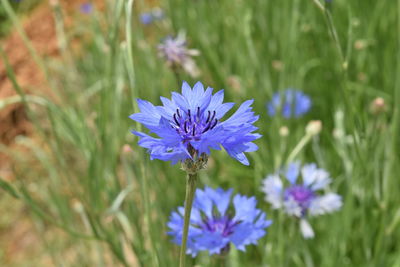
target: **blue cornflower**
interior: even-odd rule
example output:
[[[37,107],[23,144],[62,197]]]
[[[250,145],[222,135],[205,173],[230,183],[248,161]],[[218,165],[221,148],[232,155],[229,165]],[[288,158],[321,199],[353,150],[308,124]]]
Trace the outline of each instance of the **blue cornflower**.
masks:
[[[133,114],[130,118],[142,124],[158,137],[153,137],[141,132],[133,131],[134,134],[140,137],[139,145],[148,149],[151,159],[158,159],[175,163],[189,159],[193,160],[199,156],[203,157],[210,154],[210,148],[220,150],[222,146],[230,156],[246,165],[250,164],[244,153],[259,149],[252,141],[262,136],[252,132],[259,129],[252,124],[258,120],[259,116],[255,116],[251,106],[253,100],[245,101],[232,116],[225,121],[221,121],[222,117],[233,107],[235,103],[223,103],[224,91],[220,90],[213,95],[213,89],[208,87],[205,91],[202,82],[197,82],[192,89],[187,82],[182,83],[182,94],[172,91],[172,100],[161,97],[163,106],[156,106],[144,100],[136,99],[141,112]]]
[[[154,22],[154,21],[161,20],[164,18],[164,12],[159,8],[154,8],[149,12],[144,12],[140,14],[140,20],[142,24],[147,25],[148,25]]]
[[[256,208],[257,201],[254,196],[249,198],[238,194],[233,197],[233,205],[230,209],[232,189],[225,191],[222,188],[212,189],[206,186],[204,190],[197,189],[191,213],[188,240],[187,254],[191,254],[194,258],[199,251],[208,250],[210,254],[220,254],[229,250],[230,243],[232,243],[240,250],[245,251],[245,246],[251,244],[257,244],[257,240],[266,234],[266,228],[271,225],[272,221],[266,219],[266,214],[260,210]],[[167,233],[173,237],[173,242],[180,245],[182,236],[183,224],[184,207],[179,207],[177,212],[172,212],[168,226],[171,231]]]
[[[311,100],[309,96],[300,91],[292,89],[287,89],[282,92],[278,92],[274,94],[271,101],[267,105],[268,114],[271,116],[275,116],[278,113],[282,113],[283,117],[288,118],[295,117],[299,117],[303,115],[309,111],[311,107]]]
[[[92,12],[93,10],[93,5],[91,3],[87,2],[86,2],[80,5],[80,11],[85,14],[88,14]]]
[[[179,33],[175,38],[171,36],[167,36],[158,46],[158,52],[159,56],[165,60],[168,66],[174,69],[177,68],[181,68],[193,77],[199,76],[199,71],[195,62],[192,58],[193,56],[197,56],[200,54],[198,50],[194,49],[188,49],[185,35],[183,33]]]
[[[271,204],[274,209],[278,209],[282,208],[288,215],[294,216],[300,219],[300,228],[302,233],[305,238],[310,238],[314,237],[314,233],[310,225],[307,220],[307,216],[317,216],[333,212],[340,209],[342,205],[342,200],[340,195],[331,192],[324,194],[319,194],[319,190],[325,190],[331,181],[328,172],[322,169],[317,168],[316,164],[306,164],[301,169],[302,183],[297,182],[300,172],[300,163],[296,162],[289,164],[285,172],[269,175],[264,179],[262,189],[265,194],[265,200]],[[288,187],[283,186],[284,180],[280,178],[283,174],[289,183]]]
[[[141,23],[147,25],[152,23],[153,21],[153,17],[151,13],[149,12],[145,12],[140,14],[140,19]]]

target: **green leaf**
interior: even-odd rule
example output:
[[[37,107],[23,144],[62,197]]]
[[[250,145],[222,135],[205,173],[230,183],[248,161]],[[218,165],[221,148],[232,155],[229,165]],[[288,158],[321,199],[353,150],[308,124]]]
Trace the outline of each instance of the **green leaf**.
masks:
[[[17,192],[13,187],[14,186],[10,186],[12,185],[3,179],[1,177],[0,179],[0,187],[14,197],[18,199],[19,198],[20,198],[18,193]]]

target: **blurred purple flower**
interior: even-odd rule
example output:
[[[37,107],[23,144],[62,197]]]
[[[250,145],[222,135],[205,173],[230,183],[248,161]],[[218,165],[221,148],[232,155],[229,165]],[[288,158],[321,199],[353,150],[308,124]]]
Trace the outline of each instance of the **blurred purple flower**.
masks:
[[[148,25],[156,21],[161,20],[164,18],[164,12],[159,8],[154,8],[149,12],[144,12],[140,14],[140,22],[145,25]]]
[[[148,12],[143,12],[145,13],[140,14],[140,19],[141,23],[147,25],[152,23],[153,21],[153,16],[152,14]]]
[[[162,43],[158,46],[159,56],[165,59],[169,67],[174,68],[181,67],[188,73],[193,77],[198,77],[199,71],[192,57],[199,55],[199,51],[194,49],[188,49],[186,40],[185,35],[181,33],[175,38],[170,36],[166,37]]]
[[[329,173],[322,169],[317,168],[316,164],[307,164],[301,167],[299,162],[289,163],[287,168],[284,172],[280,172],[276,174],[268,175],[263,182],[262,190],[265,194],[265,200],[271,204],[273,209],[282,209],[289,215],[294,216],[300,219],[300,228],[302,233],[305,238],[314,238],[314,233],[310,225],[307,220],[307,216],[317,216],[333,212],[339,210],[342,205],[342,200],[340,195],[331,192],[323,194],[319,194],[319,190],[326,190],[330,182]],[[281,179],[282,173],[290,184],[286,188],[283,184],[285,180]],[[297,182],[301,171],[302,183]]]
[[[279,113],[282,113],[283,117],[288,118],[294,117],[296,118],[301,116],[305,114],[310,110],[311,106],[311,100],[309,96],[298,90],[293,89],[289,88],[282,92],[278,92],[274,94],[271,101],[267,105],[268,114],[271,116],[275,116]]]
[[[90,3],[88,2],[86,2],[80,5],[80,11],[85,14],[90,14],[93,10],[93,5]]]

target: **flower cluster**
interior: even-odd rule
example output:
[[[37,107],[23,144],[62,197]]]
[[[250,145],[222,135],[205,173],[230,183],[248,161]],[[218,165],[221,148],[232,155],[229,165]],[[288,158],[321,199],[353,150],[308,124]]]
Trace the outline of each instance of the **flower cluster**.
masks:
[[[303,115],[309,111],[311,107],[311,100],[309,96],[300,91],[292,89],[288,89],[282,92],[278,92],[274,94],[271,101],[267,105],[268,114],[271,116],[274,116],[279,113],[282,113],[282,116],[286,118],[299,117]]]
[[[246,245],[253,244],[257,244],[257,240],[266,234],[266,228],[271,225],[272,221],[266,219],[266,214],[260,210],[256,208],[257,201],[254,196],[249,198],[238,194],[233,197],[233,207],[231,207],[231,199],[232,189],[225,191],[221,188],[213,189],[207,187],[203,190],[197,189],[191,214],[188,238],[187,254],[191,254],[194,258],[198,252],[207,250],[211,254],[220,254],[228,251],[231,243],[235,245],[237,249],[244,251]],[[169,235],[173,236],[173,242],[177,244],[181,244],[183,224],[184,207],[179,207],[177,212],[172,212],[168,226],[170,229]]]
[[[197,77],[199,75],[199,71],[192,57],[200,54],[198,50],[192,49],[187,49],[187,43],[186,39],[185,34],[179,33],[176,38],[169,36],[164,39],[162,43],[158,45],[158,50],[160,58],[161,57],[166,61],[167,65],[173,69],[181,68],[193,77]]]
[[[209,87],[205,90],[200,82],[196,83],[192,89],[185,81],[182,86],[182,94],[172,92],[172,100],[161,97],[163,106],[155,106],[149,102],[139,99],[137,100],[140,112],[134,114],[129,117],[142,124],[158,137],[154,137],[141,132],[134,131],[133,133],[140,137],[139,145],[148,149],[151,159],[158,159],[175,163],[189,159],[195,160],[198,156],[210,155],[210,148],[218,150],[223,147],[231,157],[235,158],[243,164],[248,165],[248,160],[244,153],[254,151],[259,148],[252,142],[261,136],[253,132],[258,129],[252,124],[259,119],[255,116],[251,106],[253,100],[245,101],[231,117],[224,121],[221,120],[227,112],[233,107],[235,103],[223,103],[224,91],[220,90],[213,95],[213,89]]]
[[[322,169],[317,168],[316,164],[309,164],[305,165],[300,169],[300,163],[290,163],[285,171],[267,176],[263,183],[262,190],[265,194],[265,200],[271,204],[274,209],[282,209],[289,215],[300,218],[300,228],[302,233],[305,238],[310,238],[314,237],[314,233],[307,220],[307,216],[317,216],[333,212],[340,209],[342,205],[342,201],[340,196],[334,193],[319,194],[318,191],[326,189],[330,182],[329,173]],[[280,176],[285,176],[289,184],[286,188],[284,185],[284,180]],[[302,183],[298,181],[301,173]]]

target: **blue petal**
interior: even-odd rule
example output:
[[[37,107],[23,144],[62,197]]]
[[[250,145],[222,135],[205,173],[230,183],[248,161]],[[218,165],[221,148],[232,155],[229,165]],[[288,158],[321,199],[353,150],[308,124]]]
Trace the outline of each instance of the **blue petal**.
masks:
[[[238,194],[234,197],[233,201],[235,209],[235,215],[233,219],[236,221],[248,221],[252,222],[255,218],[257,216],[258,212],[256,208],[257,201],[256,201],[255,197],[253,197],[247,198],[246,196],[242,196]]]
[[[218,188],[214,190],[206,186],[205,191],[206,193],[213,202],[214,205],[216,206],[220,216],[224,216],[229,206],[231,194],[232,194],[233,189],[230,189],[226,191],[220,188]]]
[[[204,212],[207,217],[211,218],[212,216],[212,202],[207,193],[206,192],[199,189],[197,189],[195,195],[195,197],[193,205],[195,207],[201,211]]]
[[[211,100],[207,109],[208,110],[213,111],[217,109],[222,103],[224,98],[224,90],[220,90],[211,97]]]
[[[294,162],[289,164],[287,168],[286,173],[285,175],[287,179],[291,184],[295,184],[299,174],[300,168],[300,162]]]
[[[139,113],[132,114],[130,117],[131,119],[143,124],[147,127],[156,126],[158,125],[161,117],[157,109],[154,105],[147,101],[139,99],[137,99],[137,101],[139,108],[141,112]]]
[[[254,226],[250,223],[241,223],[235,227],[234,232],[230,237],[230,241],[235,245],[238,250],[245,251],[245,245],[247,245],[251,243],[249,239],[249,238],[252,234]]]
[[[180,94],[175,92],[172,92],[172,100],[178,107],[186,112],[189,108],[190,106],[186,98]]]
[[[215,232],[211,232],[207,233],[204,233],[204,234],[197,237],[195,239],[200,250],[208,250],[210,254],[210,255],[215,254],[219,254],[224,247],[226,247],[229,242],[229,239],[221,235],[221,233]]]

